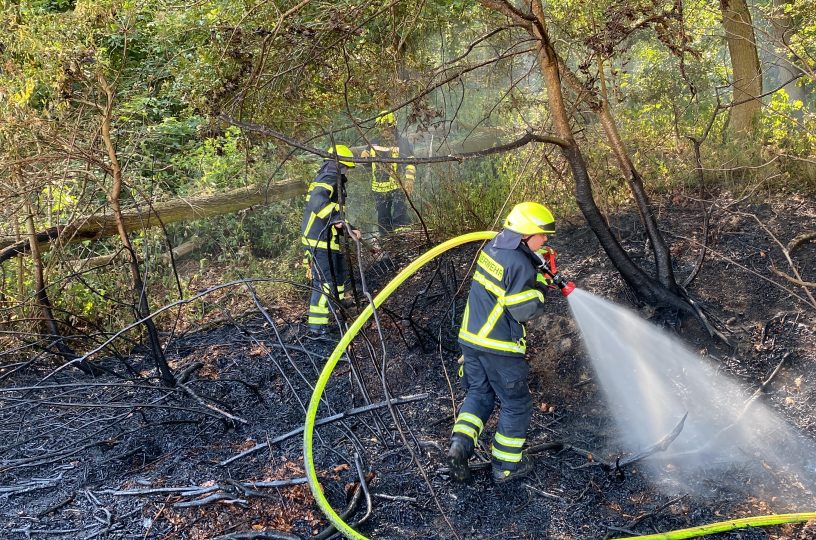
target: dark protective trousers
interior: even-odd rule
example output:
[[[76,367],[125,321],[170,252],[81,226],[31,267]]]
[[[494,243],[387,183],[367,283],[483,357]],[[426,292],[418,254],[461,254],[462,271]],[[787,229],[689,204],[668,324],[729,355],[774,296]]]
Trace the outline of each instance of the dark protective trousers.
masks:
[[[311,259],[312,289],[308,317],[308,324],[312,330],[319,330],[326,327],[329,323],[331,311],[329,307],[329,296],[339,300],[344,297],[346,283],[348,279],[348,271],[345,258],[340,251],[315,248],[309,252]]]
[[[495,406],[496,398],[500,403],[501,409],[496,433],[494,437],[492,452],[494,465],[513,471],[521,460],[522,451],[532,414],[532,401],[528,384],[529,365],[522,356],[505,356],[479,351],[462,345],[464,360],[462,383],[466,391],[466,396],[453,429],[453,436],[464,440],[467,449],[472,450]]]
[[[375,201],[379,230],[382,233],[390,233],[399,227],[409,225],[410,221],[407,214],[407,203],[404,194],[400,188],[385,192],[374,192]]]

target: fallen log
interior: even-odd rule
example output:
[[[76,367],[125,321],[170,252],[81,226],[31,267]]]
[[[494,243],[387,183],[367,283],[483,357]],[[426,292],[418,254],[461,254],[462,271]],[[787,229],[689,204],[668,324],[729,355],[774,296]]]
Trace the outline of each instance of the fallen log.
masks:
[[[305,192],[306,182],[299,180],[288,180],[283,182],[260,186],[252,186],[216,194],[177,199],[123,212],[122,217],[127,232],[155,227],[181,221],[189,221],[231,213],[254,206],[288,199]],[[103,214],[82,217],[68,224],[55,226],[36,233],[36,239],[39,244],[47,244],[58,239],[65,243],[102,238],[118,234],[114,215]],[[29,239],[18,240],[13,236],[0,236],[0,264],[18,255],[30,253]]]

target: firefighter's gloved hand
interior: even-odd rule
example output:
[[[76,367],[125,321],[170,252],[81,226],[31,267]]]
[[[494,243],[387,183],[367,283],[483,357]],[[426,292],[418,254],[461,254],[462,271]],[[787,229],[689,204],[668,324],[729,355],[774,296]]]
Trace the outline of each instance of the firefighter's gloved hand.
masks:
[[[543,275],[545,274],[538,273],[536,277],[537,284],[539,287],[552,289],[556,288],[554,281],[550,277]]]

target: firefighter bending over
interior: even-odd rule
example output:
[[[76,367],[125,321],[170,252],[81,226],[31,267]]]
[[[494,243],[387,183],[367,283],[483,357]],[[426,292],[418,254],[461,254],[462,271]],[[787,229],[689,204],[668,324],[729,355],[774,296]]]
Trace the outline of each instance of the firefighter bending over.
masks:
[[[390,233],[410,225],[411,221],[408,215],[406,198],[403,189],[410,195],[413,189],[417,169],[414,164],[380,163],[371,163],[372,177],[371,187],[375,200],[379,233]],[[398,137],[395,115],[383,110],[375,121],[379,132],[379,138],[371,141],[371,148],[362,153],[360,157],[413,157],[413,149],[406,139]]]
[[[308,187],[305,210],[301,226],[302,242],[306,250],[306,260],[310,265],[312,290],[308,315],[309,332],[314,336],[329,334],[329,295],[336,301],[343,300],[346,286],[349,276],[347,263],[341,251],[338,237],[343,234],[344,218],[340,211],[339,196],[341,189],[345,198],[346,169],[356,167],[352,161],[342,161],[343,157],[354,157],[352,152],[346,145],[336,145],[328,150],[342,160],[328,159],[324,161],[315,178]],[[360,231],[352,228],[352,233],[359,240]]]
[[[535,202],[523,202],[513,208],[504,223],[504,228],[479,254],[458,339],[462,347],[464,359],[462,382],[467,395],[454,425],[448,456],[451,477],[458,482],[470,481],[468,461],[498,399],[502,406],[492,448],[492,475],[495,483],[502,483],[526,476],[532,471],[532,464],[522,451],[532,413],[532,401],[527,380],[530,369],[525,359],[525,322],[543,314],[544,290],[552,283],[536,270],[542,262],[536,252],[542,249],[550,234],[555,232],[554,219],[549,209]]]

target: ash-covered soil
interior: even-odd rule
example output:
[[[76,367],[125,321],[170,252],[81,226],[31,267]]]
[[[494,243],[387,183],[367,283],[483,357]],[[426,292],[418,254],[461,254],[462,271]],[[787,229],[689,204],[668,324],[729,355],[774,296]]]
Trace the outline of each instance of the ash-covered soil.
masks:
[[[175,371],[188,374],[179,388],[162,388],[149,361],[137,347],[129,358],[97,356],[95,361],[111,373],[93,379],[69,368],[44,379],[55,367],[40,360],[27,366],[6,366],[0,373],[0,527],[3,538],[273,538],[311,538],[328,526],[303,480],[301,428],[313,385],[332,347],[328,341],[307,339],[301,306],[275,306],[247,314],[230,313],[229,303],[207,305],[223,312],[223,325],[168,339],[167,354]],[[410,279],[378,312],[379,325],[369,324],[331,377],[318,418],[374,404],[381,406],[320,426],[315,437],[316,463],[326,495],[338,512],[353,508],[347,519],[364,535],[376,538],[515,538],[600,539],[671,530],[735,517],[814,510],[814,495],[786,471],[747,459],[741,467],[712,466],[689,477],[687,487],[666,486],[651,468],[635,463],[615,472],[591,464],[585,452],[549,449],[535,453],[536,474],[512,486],[494,487],[487,468],[476,469],[472,485],[451,484],[445,470],[444,457],[455,408],[463,398],[456,379],[456,333],[477,245],[448,253]],[[716,362],[751,395],[767,380],[761,399],[809,440],[816,440],[813,409],[816,398],[816,312],[804,287],[782,277],[780,271],[808,284],[816,281],[816,243],[807,241],[790,252],[800,276],[796,278],[780,247],[816,228],[816,202],[794,199],[758,205],[723,199],[711,207],[707,254],[688,290],[733,345],[711,337],[697,320],[637,306],[590,231],[580,223],[564,224],[550,242],[559,251],[559,267],[583,289],[632,308]],[[565,300],[553,295],[546,318],[530,325],[528,339],[535,410],[527,444],[562,443],[593,454],[593,459],[612,462],[626,452],[618,446],[622,436],[593,374]],[[695,202],[679,199],[660,207],[659,218],[675,258],[677,279],[681,283],[695,268],[703,240],[703,208]],[[610,223],[636,263],[649,267],[650,255],[636,215],[618,215]],[[727,538],[816,538],[816,524],[796,524],[728,533]],[[384,243],[395,268],[402,268],[426,249],[418,231]],[[367,286],[374,293],[395,273],[388,261],[374,264],[367,255]],[[386,396],[413,398],[390,409],[381,405]],[[489,438],[484,437],[478,460],[489,459]],[[360,489],[360,477],[367,479],[367,493]]]

